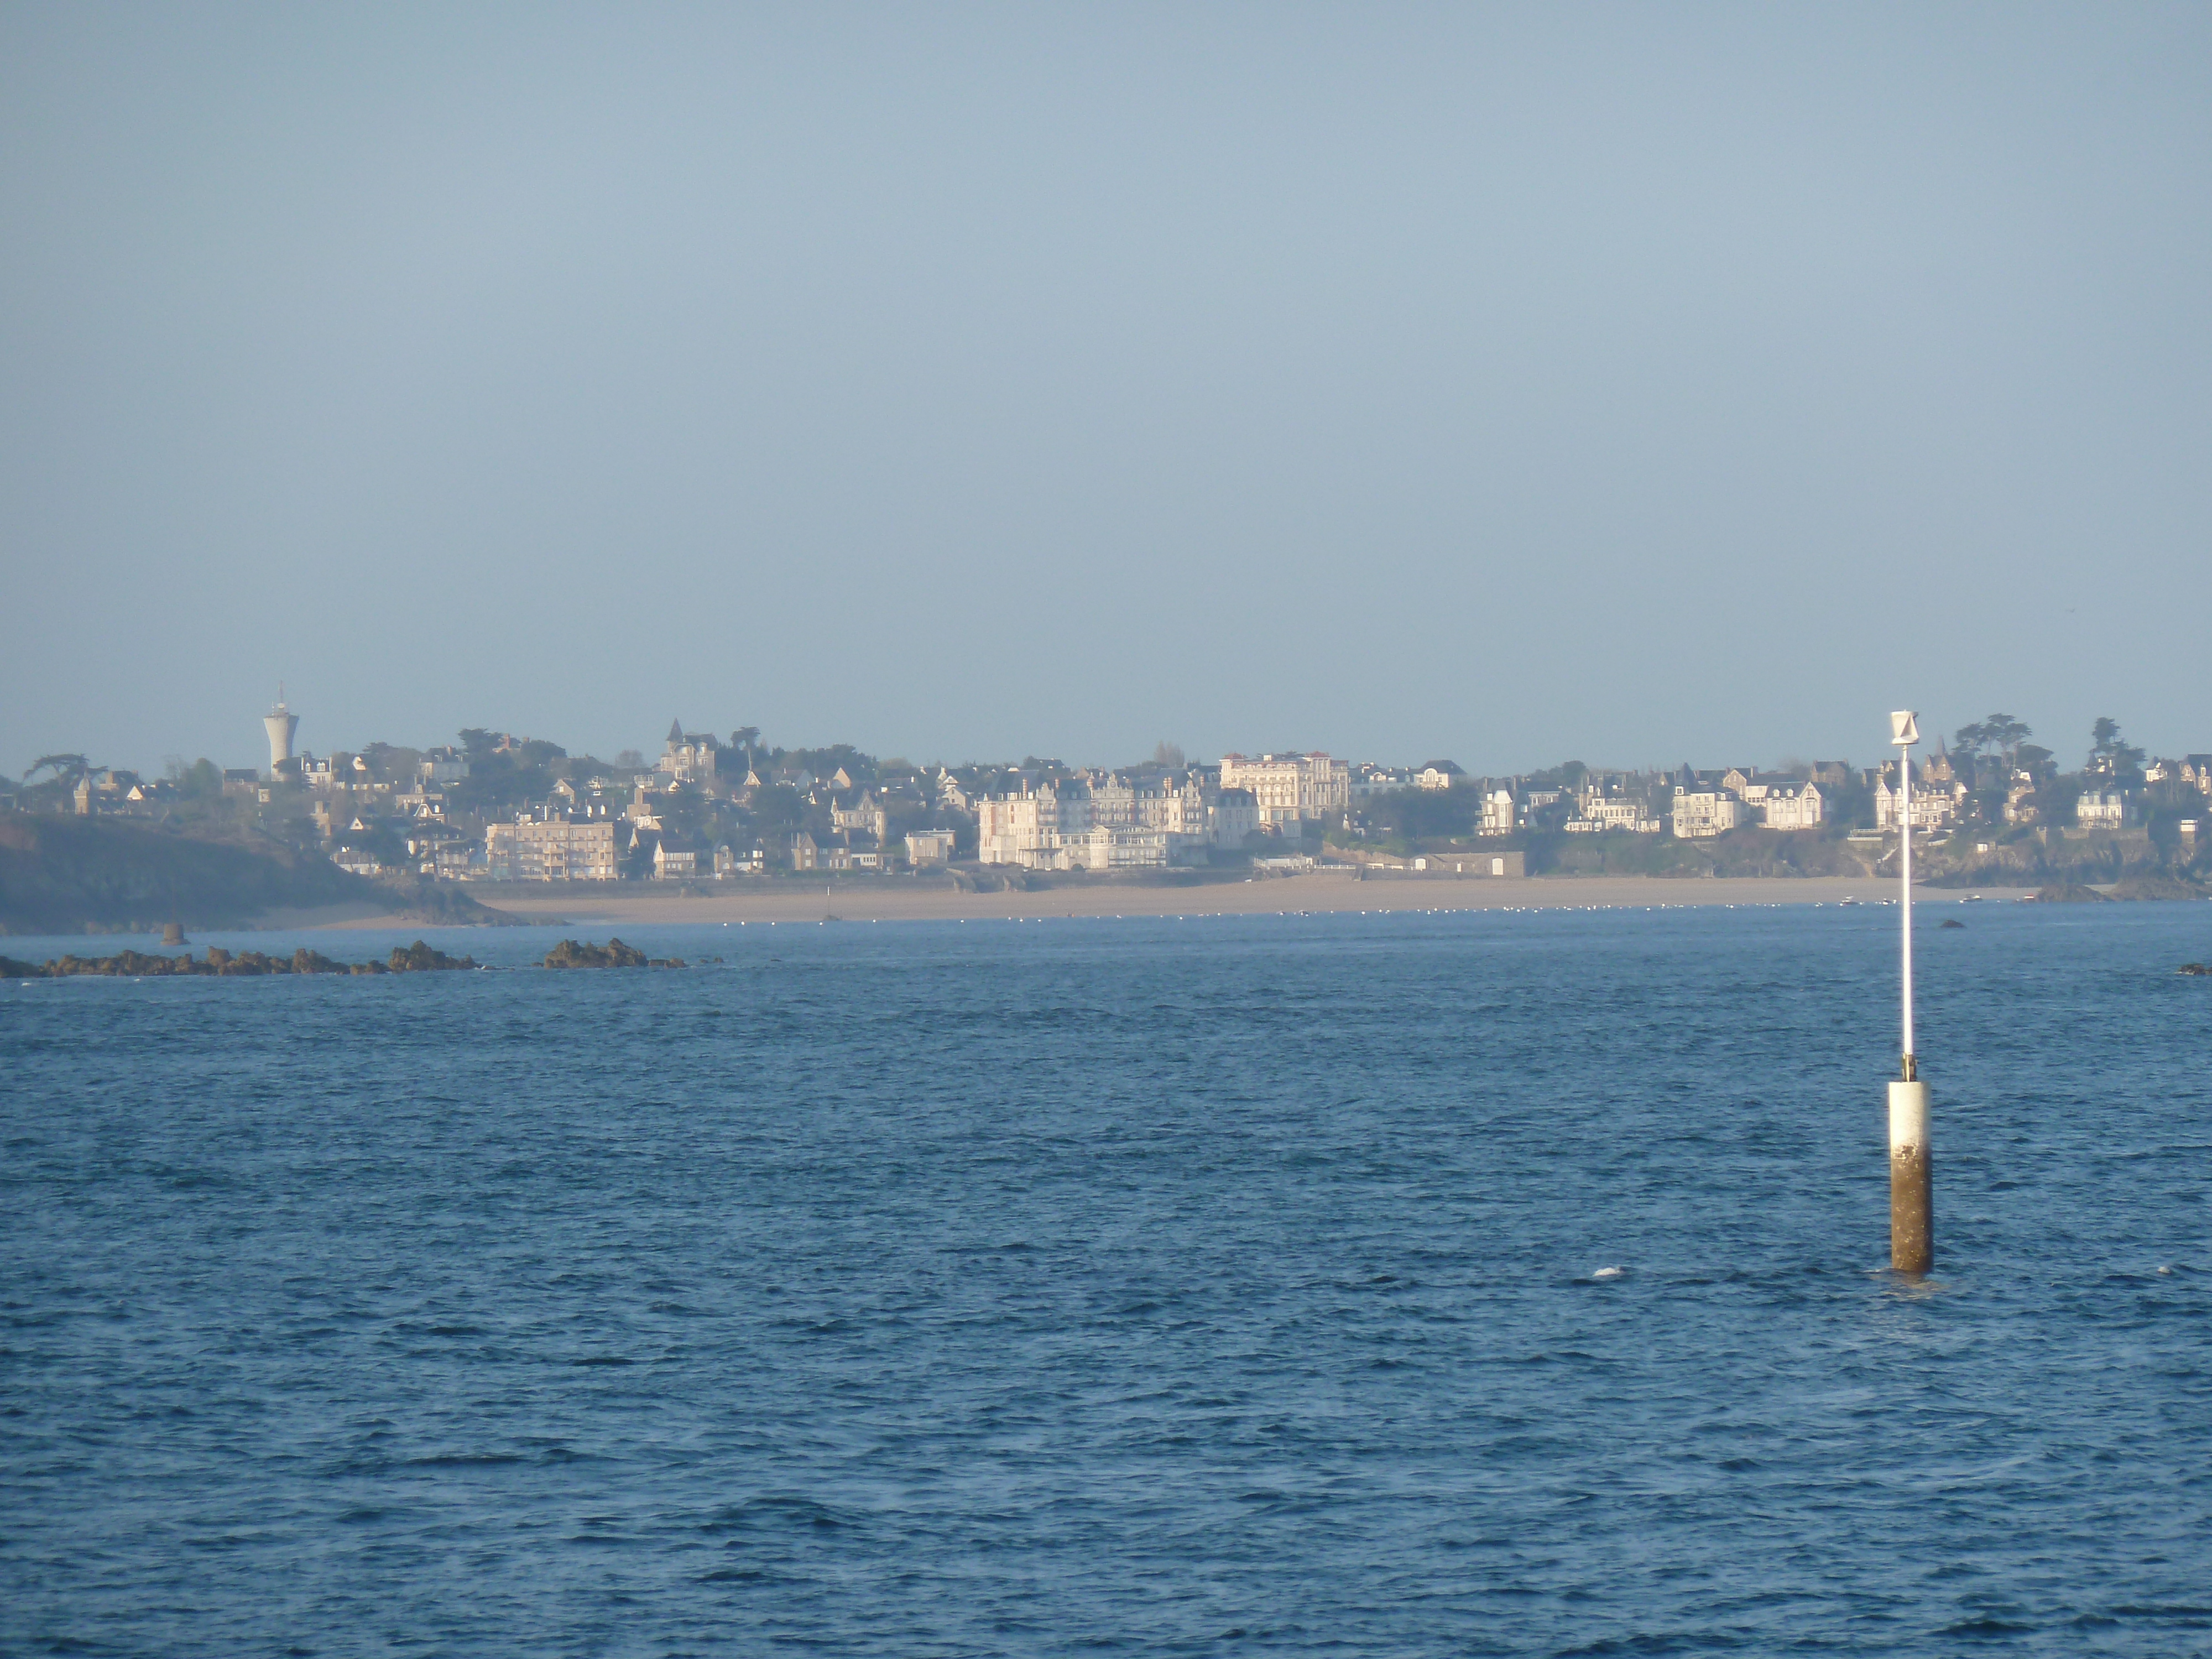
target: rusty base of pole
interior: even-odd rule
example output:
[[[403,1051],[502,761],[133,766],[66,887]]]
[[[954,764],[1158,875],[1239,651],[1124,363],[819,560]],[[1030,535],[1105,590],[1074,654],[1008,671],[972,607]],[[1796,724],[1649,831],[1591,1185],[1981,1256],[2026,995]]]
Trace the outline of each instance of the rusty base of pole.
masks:
[[[1892,1267],[1896,1273],[1926,1275],[1933,1267],[1932,1162],[1929,1139],[1929,1085],[1917,1079],[1914,1058],[1907,1054],[1905,1066],[1906,1079],[1889,1085],[1889,1145],[1891,1164]]]
[[[1891,1166],[1892,1267],[1894,1272],[1915,1275],[1926,1275],[1933,1269],[1932,1174],[1929,1158],[1924,1148],[1893,1152]]]

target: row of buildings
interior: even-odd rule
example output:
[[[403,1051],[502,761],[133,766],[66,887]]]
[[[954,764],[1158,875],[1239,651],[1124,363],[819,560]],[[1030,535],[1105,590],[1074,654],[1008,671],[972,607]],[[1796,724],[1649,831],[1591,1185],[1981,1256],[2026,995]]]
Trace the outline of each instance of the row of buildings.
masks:
[[[1205,862],[1214,850],[1246,851],[1256,837],[1299,839],[1307,826],[1340,818],[1352,800],[1351,768],[1322,752],[1251,757],[1225,754],[1216,769],[1190,769],[1132,777],[1117,773],[1074,776],[975,800],[979,862],[1042,870],[1115,871],[1185,866]]]
[[[1703,772],[1686,766],[1671,774],[1583,772],[1575,783],[1539,787],[1512,781],[1483,782],[1476,824],[1479,836],[1495,838],[1546,830],[1583,835],[1616,832],[1697,839],[1714,837],[1749,824],[1784,831],[1818,830],[1827,821],[1830,797],[1850,779],[1846,766],[1820,763],[1801,773],[1759,775],[1753,768]]]
[[[269,718],[270,769],[222,774],[223,793],[253,798],[264,817],[306,826],[343,867],[371,873],[403,870],[451,879],[598,881],[923,868],[962,860],[1035,870],[1126,871],[1188,867],[1230,857],[1299,855],[1325,839],[1364,861],[1474,845],[1555,833],[1715,838],[1750,825],[1784,832],[1894,834],[1904,801],[1898,763],[1858,771],[1838,761],[1765,774],[1751,767],[1599,773],[1575,765],[1518,778],[1473,778],[1448,759],[1407,769],[1347,763],[1320,751],[1224,755],[1217,763],[1097,770],[1031,759],[1014,767],[882,768],[854,750],[762,750],[750,730],[723,740],[672,724],[659,757],[578,767],[553,745],[487,732],[465,733],[471,748],[414,751],[372,744],[365,755],[294,752],[297,720],[281,702]],[[2212,795],[2212,756],[2149,763],[2113,744],[2125,764],[2092,764],[2054,790],[2047,752],[1935,754],[1913,765],[1911,817],[1917,830],[1937,832],[1972,822],[2118,830],[2176,787]],[[179,785],[88,769],[75,783],[76,810],[157,815],[172,808]],[[189,785],[202,795],[216,787],[204,762]]]

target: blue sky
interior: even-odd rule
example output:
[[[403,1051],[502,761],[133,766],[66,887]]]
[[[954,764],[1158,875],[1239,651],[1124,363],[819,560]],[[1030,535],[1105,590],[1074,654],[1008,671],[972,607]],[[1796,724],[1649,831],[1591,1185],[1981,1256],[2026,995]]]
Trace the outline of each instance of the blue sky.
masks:
[[[1917,703],[1932,732],[2002,708],[2069,758],[2103,713],[2154,750],[2212,750],[2203,666],[2212,603],[2212,12],[2185,6],[73,7],[14,5],[0,27],[0,596],[9,660],[0,772],[58,748],[147,769],[173,754],[250,763],[280,678],[315,750],[501,726],[606,755],[686,725],[945,760],[1037,753],[1112,763],[1172,739],[1195,755],[1292,745],[1508,771],[1575,756],[1601,765],[1876,757],[1890,707]]]

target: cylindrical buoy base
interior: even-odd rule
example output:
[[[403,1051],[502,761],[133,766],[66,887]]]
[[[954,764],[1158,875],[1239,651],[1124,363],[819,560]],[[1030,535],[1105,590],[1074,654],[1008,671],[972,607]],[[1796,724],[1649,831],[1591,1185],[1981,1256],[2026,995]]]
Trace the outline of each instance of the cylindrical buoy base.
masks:
[[[1888,1115],[1891,1185],[1892,1267],[1895,1272],[1914,1274],[1927,1274],[1933,1267],[1932,1171],[1929,1139],[1929,1085],[1921,1081],[1893,1081],[1888,1085]]]

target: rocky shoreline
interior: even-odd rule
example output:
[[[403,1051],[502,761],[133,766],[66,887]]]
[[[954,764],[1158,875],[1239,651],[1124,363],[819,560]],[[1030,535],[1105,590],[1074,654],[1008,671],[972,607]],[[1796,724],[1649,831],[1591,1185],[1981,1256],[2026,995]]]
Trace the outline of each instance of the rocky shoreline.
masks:
[[[69,954],[39,965],[0,956],[0,979],[61,978],[80,976],[252,976],[325,974],[371,975],[410,972],[475,969],[479,966],[471,957],[454,957],[418,939],[409,947],[395,947],[386,960],[348,964],[301,946],[288,958],[252,951],[235,952],[211,945],[199,960],[188,952],[174,957],[125,951],[109,957],[82,957]]]
[[[210,946],[204,957],[153,954],[127,950],[112,956],[87,957],[68,955],[39,964],[0,956],[0,980],[54,979],[73,977],[252,976],[331,974],[359,976],[412,972],[477,969],[481,966],[471,957],[454,957],[418,939],[408,947],[394,947],[387,959],[349,964],[302,946],[288,957]],[[543,964],[546,969],[683,968],[690,965],[681,958],[653,958],[615,937],[604,945],[564,939],[546,956]]]
[[[544,957],[544,967],[559,969],[647,967],[682,968],[688,964],[681,958],[654,958],[613,937],[605,947],[564,939]]]

